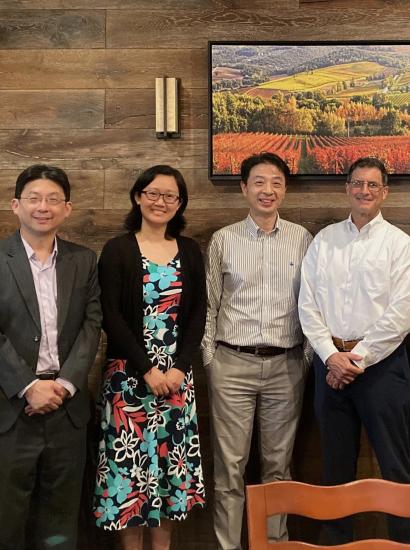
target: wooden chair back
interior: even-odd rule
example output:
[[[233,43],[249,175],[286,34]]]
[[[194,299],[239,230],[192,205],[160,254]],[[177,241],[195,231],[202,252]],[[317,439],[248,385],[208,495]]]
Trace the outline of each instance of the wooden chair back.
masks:
[[[338,486],[320,486],[291,481],[280,481],[257,485],[250,485],[246,487],[247,499],[247,510],[249,545],[250,550],[306,550],[310,549],[331,550],[389,550],[410,549],[410,544],[399,543],[392,541],[377,539],[369,539],[336,546],[323,546],[296,541],[269,543],[267,537],[267,517],[277,514],[294,514],[320,520],[336,519],[362,512],[382,512],[402,517],[410,517],[410,484],[401,484],[379,479],[365,479]]]

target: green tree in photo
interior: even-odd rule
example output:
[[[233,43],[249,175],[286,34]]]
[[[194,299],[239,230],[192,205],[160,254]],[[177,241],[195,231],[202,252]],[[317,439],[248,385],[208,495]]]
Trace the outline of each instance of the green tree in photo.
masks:
[[[346,131],[345,119],[339,116],[333,112],[325,112],[319,114],[316,125],[316,132],[320,135],[326,135],[341,136],[345,135]]]
[[[380,122],[380,126],[381,130],[380,131],[381,135],[400,135],[404,133],[404,130],[402,126],[402,122],[398,111],[394,110],[395,111],[388,111],[386,115],[382,118]]]

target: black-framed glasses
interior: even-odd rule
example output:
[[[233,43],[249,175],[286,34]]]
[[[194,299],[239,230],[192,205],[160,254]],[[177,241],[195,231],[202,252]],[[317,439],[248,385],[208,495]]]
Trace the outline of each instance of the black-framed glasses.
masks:
[[[162,197],[165,203],[168,204],[176,204],[179,200],[180,202],[180,197],[177,195],[173,193],[160,193],[159,191],[149,190],[147,191],[141,191],[141,194],[144,194],[147,198],[149,200],[153,202],[158,200],[161,196]]]
[[[365,180],[359,180],[353,179],[355,180],[348,181],[348,183],[352,189],[361,189],[367,184],[368,189],[373,192],[377,192],[385,186],[376,182]]]
[[[32,205],[33,206],[37,206],[41,204],[44,199],[46,203],[46,204],[50,206],[57,206],[61,204],[63,202],[67,202],[67,200],[60,197],[54,196],[45,196],[45,197],[38,195],[31,195],[27,197],[19,197],[18,200],[24,200],[28,202],[28,204]]]

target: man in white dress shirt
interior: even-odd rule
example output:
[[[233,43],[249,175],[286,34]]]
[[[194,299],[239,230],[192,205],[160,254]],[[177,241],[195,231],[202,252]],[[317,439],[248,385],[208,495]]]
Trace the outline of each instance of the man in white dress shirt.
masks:
[[[303,330],[315,350],[315,408],[321,434],[323,482],[328,485],[345,483],[355,479],[362,422],[365,427],[378,460],[383,478],[410,484],[410,373],[406,351],[403,341],[410,328],[410,237],[383,219],[380,209],[388,194],[386,169],[380,161],[374,158],[363,158],[356,161],[349,170],[346,187],[351,213],[347,220],[327,227],[316,236],[303,262],[301,287],[299,299],[299,313]],[[354,532],[350,519],[330,522],[325,526],[330,543],[339,544],[351,541]],[[402,542],[410,542],[410,522],[403,519],[390,519],[389,527],[391,537]]]
[[[312,238],[305,228],[280,218],[277,210],[284,198],[289,171],[285,162],[273,153],[263,153],[244,160],[241,167],[241,187],[250,209],[248,217],[242,221],[219,230],[213,236],[209,246],[207,268],[208,307],[207,322],[203,344],[203,360],[207,368],[213,428],[215,497],[214,512],[214,526],[219,550],[237,550],[241,548],[241,533],[244,497],[243,476],[249,453],[255,410],[258,418],[259,438],[263,482],[289,478],[289,467],[297,425],[302,403],[305,373],[303,338],[297,311],[301,263]],[[273,540],[286,539],[286,518],[276,516],[268,522],[269,538]]]

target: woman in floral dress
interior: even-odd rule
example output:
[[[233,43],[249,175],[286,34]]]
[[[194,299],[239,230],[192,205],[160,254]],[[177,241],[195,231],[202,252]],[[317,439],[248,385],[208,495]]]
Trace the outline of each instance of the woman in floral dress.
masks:
[[[130,192],[132,208],[124,223],[129,232],[106,243],[100,258],[99,269],[105,330],[107,334],[107,357],[101,397],[101,434],[94,508],[97,526],[107,530],[120,530],[123,550],[138,550],[143,548],[142,527],[150,527],[152,549],[163,550],[170,548],[172,520],[183,520],[194,506],[204,506],[204,492],[191,361],[202,339],[206,310],[204,271],[201,253],[195,241],[179,235],[184,226],[183,214],[188,201],[186,185],[180,172],[163,164],[149,169],[140,175]]]

